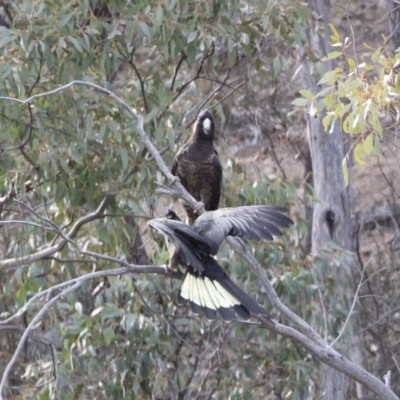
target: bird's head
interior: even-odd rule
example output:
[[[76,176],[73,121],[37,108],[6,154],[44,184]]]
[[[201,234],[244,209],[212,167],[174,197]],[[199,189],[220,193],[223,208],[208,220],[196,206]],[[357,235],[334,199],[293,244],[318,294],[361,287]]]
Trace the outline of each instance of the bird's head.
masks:
[[[208,110],[203,110],[199,115],[197,119],[195,127],[195,131],[201,136],[208,137],[212,139],[213,139],[214,132],[215,126],[213,114]]]
[[[181,220],[175,212],[175,211],[170,208],[166,208],[163,215],[166,219],[175,220],[181,221]]]

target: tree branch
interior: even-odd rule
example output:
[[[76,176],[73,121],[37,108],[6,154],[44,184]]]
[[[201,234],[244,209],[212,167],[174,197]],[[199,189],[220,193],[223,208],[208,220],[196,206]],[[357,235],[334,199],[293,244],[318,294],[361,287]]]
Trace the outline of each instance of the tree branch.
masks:
[[[9,259],[4,260],[0,261],[0,270],[8,268],[16,267],[29,264],[49,256],[59,251],[71,240],[75,237],[82,226],[90,222],[103,217],[104,210],[112,199],[113,195],[107,195],[95,211],[79,219],[71,229],[68,234],[64,237],[56,244],[47,248],[32,254],[26,256]]]
[[[364,369],[352,363],[325,343],[318,345],[295,329],[261,317],[256,318],[261,321],[264,326],[273,331],[285,337],[290,338],[301,344],[304,347],[312,354],[324,363],[341,372],[347,376],[362,384],[378,396],[381,400],[397,400],[399,399],[384,383]]]
[[[28,308],[41,298],[45,297],[46,301],[51,297],[52,293],[63,289],[76,283],[82,283],[86,281],[111,276],[117,276],[132,273],[152,273],[165,276],[176,279],[182,279],[182,274],[176,271],[167,270],[165,268],[152,265],[138,265],[130,264],[125,261],[105,256],[96,253],[88,252],[90,256],[95,257],[102,256],[100,257],[125,266],[116,269],[108,270],[98,271],[80,276],[53,286],[36,294],[26,302],[26,304],[15,314],[4,320],[0,321],[0,326],[3,325],[8,324],[27,311]]]

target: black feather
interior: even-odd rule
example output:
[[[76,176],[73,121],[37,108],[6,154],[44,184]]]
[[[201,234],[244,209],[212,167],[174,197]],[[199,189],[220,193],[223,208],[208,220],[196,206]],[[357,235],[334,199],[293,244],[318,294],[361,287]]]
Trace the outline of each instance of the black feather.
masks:
[[[196,314],[205,314],[208,319],[213,319],[212,316],[216,317],[213,311],[217,311],[220,316],[226,321],[231,321],[234,317],[234,312],[244,319],[250,318],[251,313],[257,315],[261,315],[269,316],[268,312],[264,309],[256,302],[236,285],[219,265],[215,259],[211,257],[208,257],[202,261],[204,266],[202,274],[200,274],[193,269],[189,267],[180,287],[177,299],[178,304],[183,305],[189,301],[192,312]],[[234,298],[237,303],[229,307],[221,306],[221,303],[228,301],[216,288],[214,294],[223,298],[217,299],[208,290],[207,294],[214,304],[215,310],[210,309],[210,308],[196,302],[197,299],[202,298],[199,294],[200,288],[198,281],[204,281],[207,277],[214,286],[216,281],[227,293]],[[197,285],[190,285],[190,289],[184,294],[189,296],[189,299],[182,296],[182,287],[186,279],[191,279],[195,279]],[[192,289],[197,290],[197,293],[193,293]]]
[[[206,210],[217,210],[220,198],[222,181],[222,167],[217,153],[214,148],[213,143],[215,128],[215,124],[213,116],[210,111],[206,110],[200,113],[194,126],[193,133],[189,139],[177,153],[175,156],[171,171],[173,175],[178,176],[182,184],[191,195],[198,201],[203,202]],[[185,209],[189,219],[189,225],[193,224],[197,217],[192,208],[185,203]]]
[[[281,229],[289,227],[294,221],[282,214],[288,211],[285,207],[260,205],[229,208],[206,212],[199,217],[192,227],[182,222],[173,210],[167,210],[166,217],[152,220],[147,224],[167,236],[167,240],[175,245],[171,259],[182,264],[186,269],[186,273],[182,281],[177,298],[178,304],[183,305],[189,302],[192,312],[196,314],[203,314],[210,320],[215,319],[217,313],[226,321],[232,321],[235,313],[244,319],[250,318],[251,314],[270,317],[267,311],[237,286],[219,265],[212,255],[216,255],[226,235],[237,236],[253,240],[267,239],[272,240],[274,236],[282,236]]]

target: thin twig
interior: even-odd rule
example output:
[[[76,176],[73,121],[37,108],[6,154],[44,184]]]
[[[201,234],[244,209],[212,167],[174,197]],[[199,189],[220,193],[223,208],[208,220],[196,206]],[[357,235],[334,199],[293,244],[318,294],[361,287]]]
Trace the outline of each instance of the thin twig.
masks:
[[[174,88],[174,86],[178,72],[183,62],[186,58],[187,57],[185,53],[183,52],[182,51],[182,56],[176,67],[175,72],[170,86],[170,90],[171,92]]]
[[[360,279],[360,281],[357,287],[354,297],[352,305],[345,321],[341,330],[336,338],[330,345],[332,348],[335,344],[340,338],[344,332],[347,326],[347,324],[351,317],[356,303],[357,303],[358,299],[358,292],[365,282],[363,282],[364,276],[364,272],[366,267],[369,263],[371,260],[373,256],[373,254],[371,254],[371,255],[367,262],[364,264]]]

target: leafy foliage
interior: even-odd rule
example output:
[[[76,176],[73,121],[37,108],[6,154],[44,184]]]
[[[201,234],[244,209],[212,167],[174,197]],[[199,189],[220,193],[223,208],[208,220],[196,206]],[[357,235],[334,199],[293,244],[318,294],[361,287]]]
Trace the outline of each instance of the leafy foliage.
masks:
[[[302,95],[291,103],[302,108],[310,103],[310,114],[315,115],[320,113],[324,114],[322,122],[326,131],[330,131],[335,123],[339,122],[344,132],[354,138],[352,148],[355,161],[360,164],[365,164],[364,157],[380,155],[384,124],[388,126],[397,123],[400,114],[399,97],[398,57],[387,56],[388,50],[386,45],[373,49],[364,42],[364,47],[368,52],[360,63],[354,57],[351,43],[348,37],[342,42],[335,27],[331,24],[331,45],[336,49],[320,60],[323,62],[334,59],[338,61],[339,66],[324,73],[318,83],[322,88],[319,92],[314,94],[307,90],[298,91]]]
[[[82,256],[83,250],[150,264],[144,249],[159,255],[157,262],[165,262],[166,254],[163,242],[147,236],[141,221],[131,217],[150,216],[159,211],[164,200],[155,195],[155,182],[163,178],[139,139],[136,124],[112,98],[78,85],[21,105],[3,97],[23,99],[55,89],[74,80],[100,83],[114,92],[145,117],[145,128],[169,165],[200,108],[212,106],[222,125],[227,121],[226,99],[238,97],[242,87],[259,87],[288,69],[288,60],[280,53],[279,42],[283,39],[290,45],[300,43],[308,10],[298,1],[266,2],[180,2],[175,0],[128,2],[33,0],[12,3],[12,28],[0,27],[0,124],[0,190],[7,202],[1,204],[2,219],[1,258],[18,259],[45,249],[58,242],[78,219],[94,211],[107,195],[112,195],[106,214],[82,226],[77,235],[51,257],[1,270],[2,298],[1,315],[3,319],[18,312],[38,293],[69,279],[112,267],[107,259]],[[174,297],[178,283],[156,275],[135,274],[90,281],[56,304],[35,332],[44,339],[42,346],[31,340],[24,358],[11,378],[8,389],[15,398],[154,398],[174,397],[250,399],[273,393],[285,398],[304,399],[314,361],[298,346],[261,329],[250,329],[246,324],[211,322],[189,315],[187,309],[177,307]],[[309,319],[316,288],[302,258],[304,253],[299,244],[308,234],[301,220],[292,235],[268,246],[263,243],[253,247],[253,252],[266,268],[277,291],[295,311]],[[270,202],[288,205],[299,185],[271,179],[251,171],[236,172],[228,150],[222,155],[226,174],[223,203],[227,206]],[[219,260],[248,293],[263,303],[258,282],[231,250],[224,246],[219,255]],[[26,310],[20,322],[30,321],[44,303],[40,300]],[[18,338],[3,336],[0,346],[11,354]],[[51,380],[54,374],[50,345],[57,349],[57,385]],[[304,308],[298,301],[299,290],[309,301]],[[26,383],[37,388],[23,388]]]

